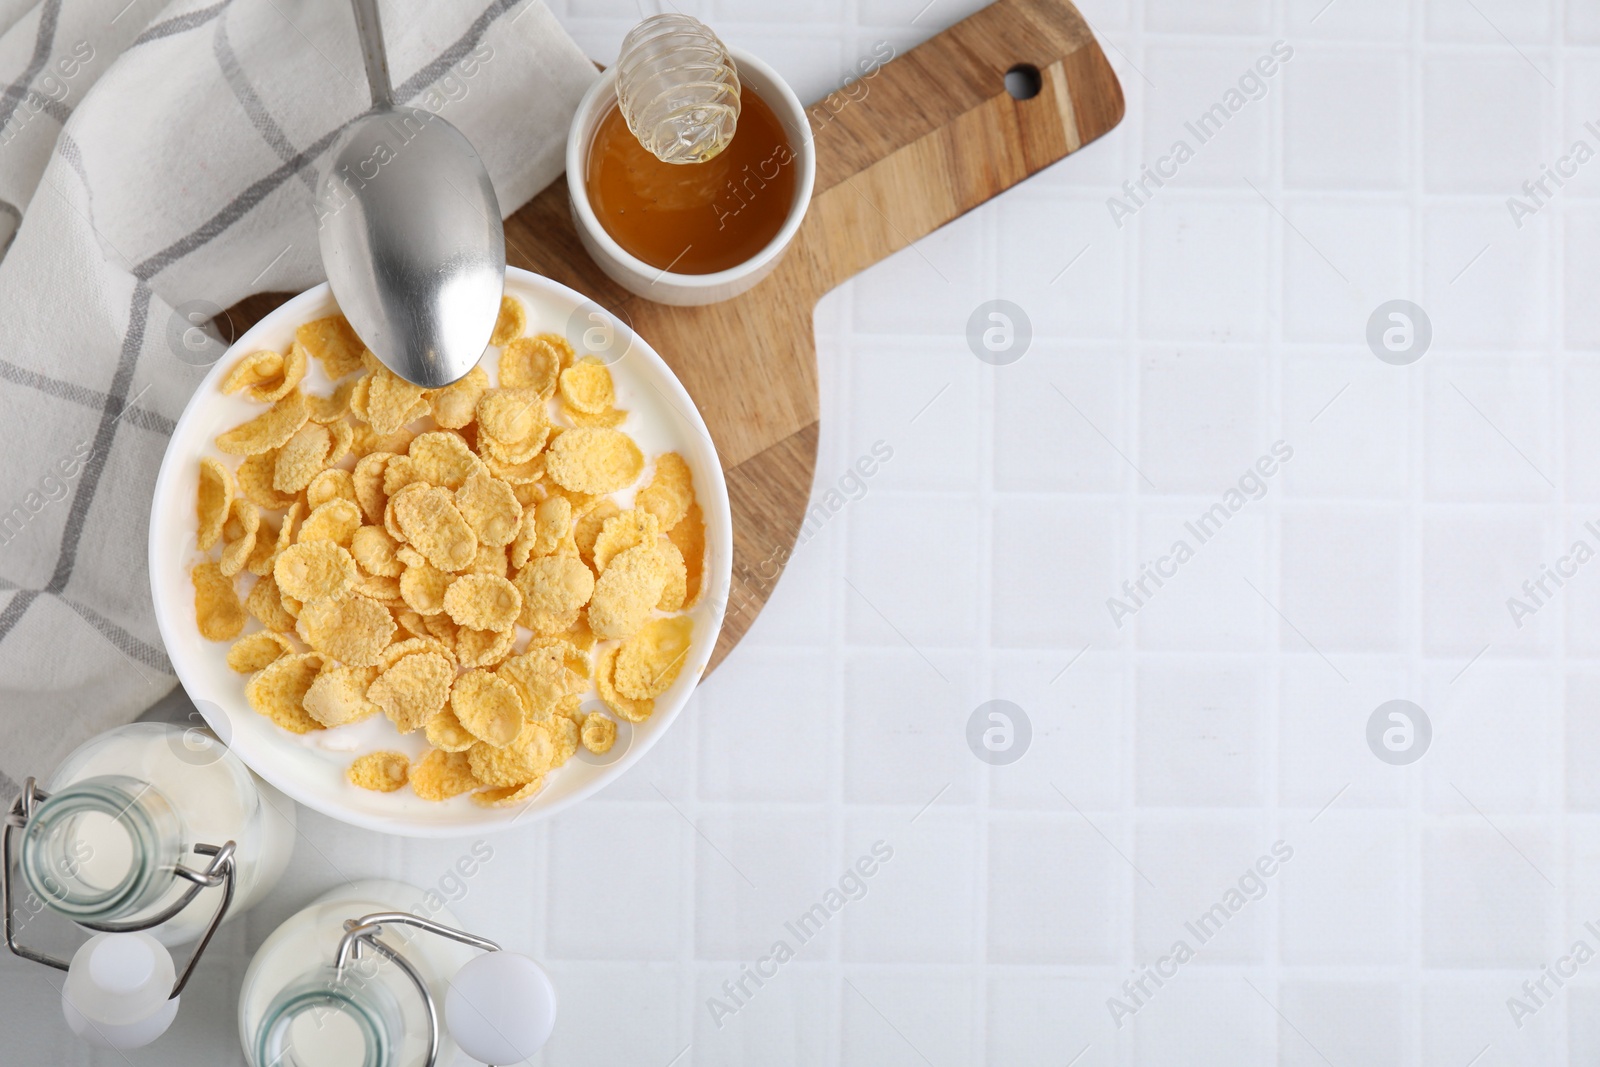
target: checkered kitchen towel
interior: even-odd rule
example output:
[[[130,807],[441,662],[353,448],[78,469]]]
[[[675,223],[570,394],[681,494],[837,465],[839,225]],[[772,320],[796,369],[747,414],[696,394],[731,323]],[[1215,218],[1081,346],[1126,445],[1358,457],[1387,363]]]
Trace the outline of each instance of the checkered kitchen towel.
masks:
[[[318,161],[344,124],[370,105],[350,7],[339,0],[0,0],[0,334],[0,775],[43,774],[85,737],[132,718],[170,690],[175,681],[154,622],[146,565],[147,524],[154,481],[172,426],[206,368],[197,365],[190,321],[256,291],[298,291],[322,280],[312,196]],[[383,0],[381,10],[398,100],[440,113],[464,132],[482,154],[505,211],[520,205],[561,173],[566,124],[596,71],[538,0]]]

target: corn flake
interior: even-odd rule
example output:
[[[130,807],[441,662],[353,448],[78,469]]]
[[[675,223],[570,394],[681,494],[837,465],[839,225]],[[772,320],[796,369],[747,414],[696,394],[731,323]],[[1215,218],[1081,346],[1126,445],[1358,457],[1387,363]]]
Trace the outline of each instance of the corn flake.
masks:
[[[354,590],[360,594],[376,601],[391,609],[404,609],[408,607],[400,593],[398,577],[374,576],[359,572]]]
[[[573,535],[573,521],[571,504],[566,498],[557,496],[544,500],[533,509],[524,513],[522,527],[512,547],[511,564],[519,568],[527,564],[529,557],[555,554],[565,539]]]
[[[277,541],[281,529],[280,525],[272,521],[269,517],[262,516],[256,534],[254,547],[245,564],[245,569],[259,577],[271,573],[278,549]]]
[[[648,486],[636,495],[634,506],[656,514],[663,532],[669,532],[683,519],[695,501],[692,474],[685,460],[677,452],[669,452],[657,457],[653,476]]]
[[[278,492],[273,485],[279,449],[272,449],[247,457],[242,461],[236,473],[238,492],[260,507],[270,510],[285,510],[296,501],[297,495]]]
[[[443,598],[444,611],[458,624],[481,630],[502,630],[514,626],[521,611],[522,597],[516,586],[504,577],[490,574],[467,574],[455,579],[448,587]]]
[[[454,575],[439,570],[425,562],[420,564],[407,566],[400,577],[400,595],[405,604],[422,616],[437,615],[445,610],[445,596],[456,579]]]
[[[446,490],[432,485],[408,486],[404,492],[392,498],[396,523],[405,540],[423,554],[434,567],[446,571],[459,571],[470,565],[476,557],[478,545],[477,536],[455,505],[452,494]]]
[[[408,758],[402,753],[393,751],[378,751],[361,755],[351,763],[346,772],[347,780],[356,787],[381,792],[394,792],[408,783],[410,767]]]
[[[415,795],[427,800],[442,801],[477,788],[480,783],[475,779],[466,753],[449,753],[433,748],[411,768],[410,783]]]
[[[352,450],[354,443],[354,432],[350,423],[343,420],[329,424],[332,440],[326,461],[326,466],[331,466],[340,462]]]
[[[270,631],[287,634],[294,631],[296,621],[294,616],[285,608],[280,590],[271,572],[258,579],[244,603],[245,609]]]
[[[614,386],[610,372],[601,361],[593,357],[585,357],[561,372],[559,379],[559,390],[562,400],[569,409],[583,414],[598,415],[611,409],[615,401]]]
[[[283,655],[295,653],[294,644],[282,634],[267,630],[262,630],[238,639],[231,647],[225,660],[231,670],[243,674],[250,674],[264,669]]]
[[[399,430],[409,422],[426,414],[428,409],[421,387],[407,381],[380,365],[369,372],[365,401],[366,417],[373,431],[380,435],[390,434]],[[359,385],[351,396],[353,411],[362,392]]]
[[[424,624],[430,635],[435,639],[450,646],[453,654],[461,628],[441,610],[438,614],[423,616]]]
[[[215,561],[198,564],[190,573],[195,592],[195,610],[198,629],[203,638],[213,641],[230,640],[238,636],[246,619],[246,613],[238,597],[232,579],[222,574],[219,565]]]
[[[409,455],[392,455],[383,468],[383,491],[386,496],[392,497],[408,486],[415,484],[430,484],[417,470],[414,462]]]
[[[444,657],[454,668],[457,661],[452,647],[446,645],[438,639],[430,635],[424,630],[424,634],[397,641],[386,648],[383,653],[381,666],[385,669],[393,666],[406,656],[422,652],[436,653]]]
[[[643,544],[624,550],[612,559],[595,584],[588,614],[590,626],[600,639],[626,639],[636,633],[649,618],[665,587],[667,574],[663,561],[653,544]]]
[[[337,467],[333,467],[319,472],[306,487],[306,498],[308,506],[313,509],[332,500],[341,499],[359,505],[351,472]]]
[[[332,445],[332,435],[327,426],[307,421],[282,446],[275,463],[273,487],[281,493],[297,493],[306,488],[314,476],[325,468]]]
[[[358,565],[367,575],[398,578],[405,572],[405,566],[397,557],[398,544],[381,526],[360,526],[353,534],[349,547],[352,555]]]
[[[420,728],[446,707],[456,672],[454,662],[439,652],[423,651],[404,656],[381,672],[368,688],[366,698],[378,705],[401,733],[408,733]]]
[[[523,610],[518,622],[538,634],[557,634],[571,627],[577,620],[579,612],[589,601],[596,588],[594,576],[577,557],[559,554],[536,558],[518,572],[514,583],[523,598]]]
[[[653,619],[637,634],[620,646],[615,660],[613,682],[619,693],[634,699],[653,698],[666,691],[676,679],[681,670],[690,649],[693,621],[686,614],[672,617]]]
[[[223,377],[220,390],[225,394],[233,394],[269,382],[282,376],[284,359],[279,353],[269,350],[260,350],[246,355]]]
[[[447,752],[465,752],[478,742],[477,738],[463,726],[453,710],[447,704],[445,708],[430,718],[424,726],[426,740],[432,747]]]
[[[297,499],[287,510],[280,524],[275,531],[275,542],[264,548],[264,539],[268,531],[272,530],[271,525],[263,518],[263,530],[257,531],[258,550],[247,565],[251,572],[260,576],[271,575],[278,555],[294,541],[294,535],[305,506]]]
[[[515,686],[523,702],[526,717],[535,722],[547,721],[570,703],[576,706],[575,698],[581,698],[587,682],[587,674],[574,670],[565,649],[554,646],[533,646],[525,653],[508,659],[498,667],[497,673]]]
[[[555,750],[553,764],[558,767],[567,762],[578,750],[580,743],[580,727],[581,717],[574,706],[570,713],[552,719],[547,727],[551,732]]]
[[[466,479],[456,491],[455,502],[458,510],[476,534],[480,545],[502,547],[514,542],[522,520],[522,508],[510,486],[481,470]]]
[[[549,345],[557,354],[560,368],[570,367],[577,358],[574,349],[565,336],[551,332],[542,332],[534,336],[534,339]]]
[[[283,655],[254,676],[246,686],[246,698],[251,708],[285,730],[298,735],[324,728],[307,713],[303,703],[305,695],[320,673],[323,663],[322,657],[316,653]]]
[[[362,526],[362,517],[360,509],[355,503],[341,498],[329,501],[314,509],[302,523],[296,536],[297,542],[303,544],[321,540],[331,541],[347,549],[351,547],[354,535]]]
[[[387,452],[372,452],[360,457],[351,476],[357,502],[368,522],[376,524],[382,521],[388,493],[385,488],[385,466],[394,454]]]
[[[431,638],[422,615],[407,606],[404,610],[398,610],[394,612],[397,623],[402,630],[416,638]],[[390,650],[398,646],[391,645]]]
[[[450,431],[436,431],[421,434],[413,440],[408,455],[410,470],[415,477],[441,487],[453,490],[458,489],[472,476],[484,470],[483,462],[473,453],[461,435]]]
[[[347,666],[357,667],[374,666],[381,662],[383,651],[391,642],[396,626],[387,608],[370,598],[351,592],[345,594],[306,601],[297,621],[297,631],[313,649]]]
[[[461,573],[470,574],[488,574],[507,578],[508,572],[506,549],[499,546],[480,544],[473,562]]]
[[[471,795],[472,802],[482,807],[509,807],[525,802],[542,790],[545,781],[541,778],[519,786],[493,787],[474,791]]]
[[[514,687],[502,678],[475,668],[457,678],[451,692],[450,705],[461,725],[481,741],[497,747],[502,747],[514,741],[523,727],[522,703]]]
[[[379,713],[380,709],[367,698],[367,691],[378,672],[374,667],[343,667],[326,665],[304,695],[303,706],[309,715],[323,725],[330,728],[363,720]]]
[[[486,465],[492,464],[497,468],[521,471],[532,471],[540,468],[529,466],[542,457],[542,451],[548,439],[548,430],[533,434],[521,441],[513,443],[503,442],[487,433],[480,433],[477,444]]]
[[[361,420],[356,423],[353,429],[354,438],[351,448],[352,453],[359,457],[375,452],[386,452],[403,455],[416,435],[412,430],[403,427],[389,434],[379,434],[365,421],[364,416],[356,416]],[[352,414],[354,415],[354,397],[352,397]]]
[[[513,626],[500,630],[481,630],[465,626],[458,626],[455,642],[455,651],[462,667],[492,667],[502,662],[510,653],[514,646],[516,631]]]
[[[339,383],[330,396],[308,395],[309,420],[320,423],[332,424],[344,421],[351,411],[351,398],[357,382],[353,379]]]
[[[224,465],[211,457],[200,461],[196,510],[197,516],[197,548],[202,552],[207,552],[217,544],[223,533],[223,528],[229,517],[236,492],[234,474]]]
[[[538,393],[528,390],[500,388],[486,391],[477,404],[477,420],[480,431],[501,445],[513,445],[534,439],[537,434],[540,445],[548,431],[548,416],[544,401]],[[480,448],[487,442],[480,441]]]
[[[301,325],[296,332],[296,341],[305,347],[310,354],[321,362],[329,379],[338,380],[361,369],[361,356],[364,346],[343,315],[335,315]]]
[[[520,301],[510,295],[502,297],[500,309],[495,326],[490,339],[490,345],[503,346],[524,334],[526,326],[526,310]]]
[[[250,456],[283,446],[308,420],[308,408],[305,396],[296,389],[278,401],[265,413],[218,436],[215,444],[221,452],[238,456]]]
[[[621,514],[621,510],[610,498],[604,498],[584,512],[578,517],[573,531],[575,548],[579,556],[587,565],[594,566],[593,554],[596,543],[606,521],[613,517]]]
[[[597,691],[601,700],[619,717],[633,723],[643,723],[653,714],[654,706],[653,698],[636,699],[628,697],[616,690],[613,673],[618,652],[617,647],[609,647],[602,650],[597,658],[595,678]]]
[[[281,360],[281,373],[270,379],[251,386],[247,392],[252,399],[262,403],[274,403],[281,399],[298,386],[304,378],[307,368],[307,353],[304,347],[298,344],[292,344],[290,350]]]
[[[617,553],[641,544],[655,544],[659,536],[659,522],[655,515],[649,512],[631,508],[605,520],[593,546],[591,556],[595,570],[603,574],[607,564]]]
[[[629,413],[625,410],[611,408],[599,413],[587,413],[567,407],[563,412],[576,428],[589,428],[612,429],[622,425],[626,420]]]
[[[537,338],[522,337],[510,342],[503,350],[498,369],[501,386],[508,389],[527,389],[545,398],[552,396],[557,386],[558,376],[563,366],[561,353],[542,336]]]
[[[637,479],[643,467],[643,456],[634,441],[621,431],[599,428],[576,428],[564,432],[549,446],[546,471],[554,481],[566,489],[588,494],[607,494],[627,488]]]
[[[462,429],[476,418],[476,408],[480,398],[492,386],[489,377],[481,366],[476,366],[465,376],[456,382],[426,394],[434,421],[440,426],[447,429]]]
[[[698,601],[702,588],[706,548],[704,524],[700,507],[697,503],[691,505],[683,520],[669,530],[668,537],[679,552],[686,568],[686,589],[682,604],[684,608],[691,607]]]
[[[617,734],[617,726],[616,722],[598,712],[590,712],[584,719],[580,728],[581,742],[586,750],[597,755],[602,755],[610,751],[614,744]]]
[[[664,536],[655,543],[666,576],[661,596],[656,606],[658,611],[675,612],[683,609],[687,593],[687,571],[684,559],[674,543]]]
[[[526,511],[545,499],[548,495],[542,485],[537,482],[527,483],[520,483],[512,482],[513,493]],[[542,460],[542,456],[536,458]]]
[[[232,578],[240,572],[253,555],[261,520],[259,509],[249,500],[235,499],[230,510],[230,517],[223,530],[224,545],[219,564],[220,572],[226,577]]]
[[[526,723],[512,742],[505,746],[493,746],[480,741],[467,752],[471,774],[484,785],[499,787],[516,787],[538,780],[554,765],[555,745],[549,729],[541,723]]]
[[[344,547],[328,539],[290,545],[280,553],[272,571],[282,593],[302,602],[341,595],[352,587],[357,577],[356,561]]]

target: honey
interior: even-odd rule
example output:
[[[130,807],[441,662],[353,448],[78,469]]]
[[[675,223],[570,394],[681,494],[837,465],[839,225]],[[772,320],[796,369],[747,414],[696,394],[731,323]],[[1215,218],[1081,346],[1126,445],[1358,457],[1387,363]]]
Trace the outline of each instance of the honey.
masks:
[[[770,106],[748,84],[743,87],[736,130],[726,149],[701,163],[671,164],[660,161],[638,142],[615,104],[600,122],[590,148],[585,179],[589,202],[602,226],[625,251],[653,267],[679,274],[708,274],[738,266],[754,257],[776,237],[793,208],[797,160],[787,133]]]

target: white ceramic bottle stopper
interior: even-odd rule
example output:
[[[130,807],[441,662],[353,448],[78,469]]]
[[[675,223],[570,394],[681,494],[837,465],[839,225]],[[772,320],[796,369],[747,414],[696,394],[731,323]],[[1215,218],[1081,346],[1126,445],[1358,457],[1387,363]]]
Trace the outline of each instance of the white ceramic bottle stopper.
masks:
[[[180,998],[170,996],[175,980],[175,967],[169,951],[149,933],[102,933],[91,938],[76,951],[70,963],[62,995],[63,1012],[72,1031],[96,1046],[131,1050],[149,1044],[166,1031],[176,1015]]]
[[[450,1035],[469,1057],[488,1064],[518,1064],[536,1054],[549,1038],[554,1026],[557,993],[545,970],[529,956],[509,951],[493,951],[473,958],[459,970],[450,983],[445,1002],[445,1022]]]

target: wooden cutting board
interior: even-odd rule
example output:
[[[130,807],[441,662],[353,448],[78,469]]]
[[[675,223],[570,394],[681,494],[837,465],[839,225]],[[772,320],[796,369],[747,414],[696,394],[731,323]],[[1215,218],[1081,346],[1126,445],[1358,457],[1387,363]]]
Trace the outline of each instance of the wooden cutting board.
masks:
[[[612,283],[584,253],[571,219],[565,179],[554,183],[505,221],[508,262],[566,284],[627,319],[673,369],[696,402],[723,461],[732,506],[735,552],[731,600],[710,668],[714,668],[747,632],[772,591],[800,533],[815,471],[819,409],[812,311],[822,296],[851,277],[1111,130],[1125,113],[1121,86],[1086,23],[1068,0],[999,0],[808,109],[818,157],[814,200],[797,238],[774,273],[751,291],[726,303],[696,308],[669,307],[634,296]],[[235,336],[287,296],[254,297],[228,312],[225,334]],[[1006,87],[1006,73],[1017,69],[1040,90],[1029,99],[1015,99]]]

